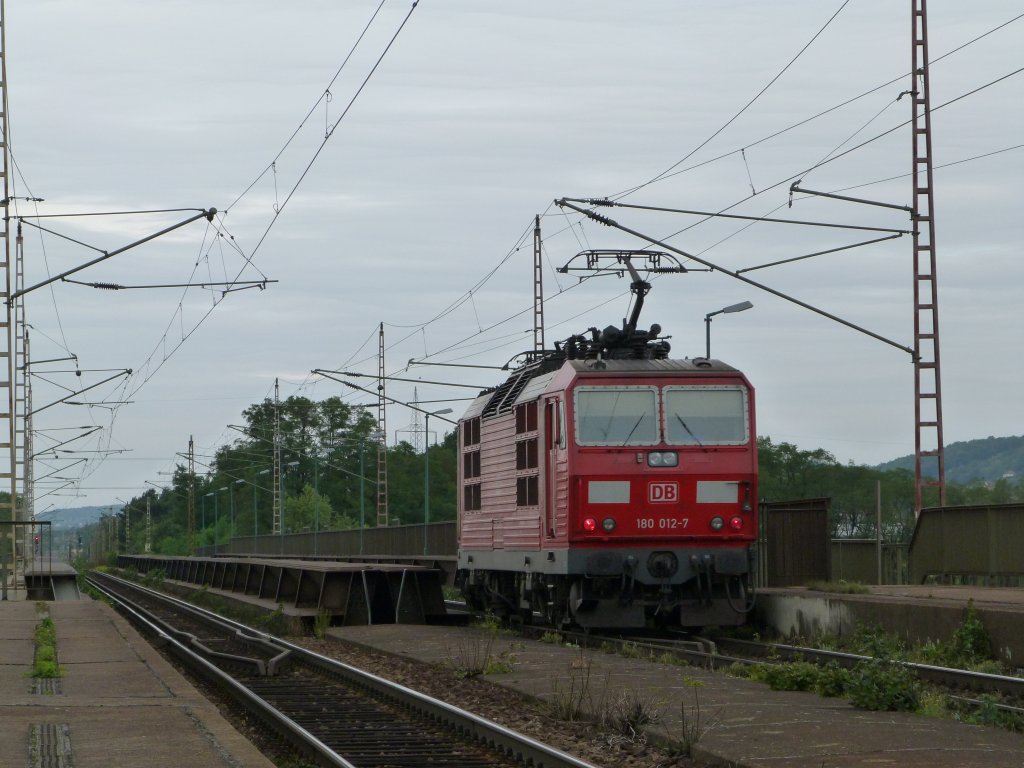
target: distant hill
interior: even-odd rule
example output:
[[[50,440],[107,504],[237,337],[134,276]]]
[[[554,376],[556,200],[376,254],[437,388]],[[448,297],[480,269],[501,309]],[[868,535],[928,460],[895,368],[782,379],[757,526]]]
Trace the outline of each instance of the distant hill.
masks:
[[[1004,437],[991,437],[953,443],[945,446],[946,481],[958,484],[967,484],[975,481],[994,482],[1005,476],[1009,476],[1016,480],[1024,477],[1024,436]],[[878,465],[877,469],[905,469],[914,472],[914,455],[909,455]]]
[[[55,528],[68,529],[74,529],[89,525],[98,521],[102,514],[109,514],[112,510],[119,511],[119,506],[89,506],[83,507],[60,509],[53,509],[34,514],[36,520],[50,521]]]

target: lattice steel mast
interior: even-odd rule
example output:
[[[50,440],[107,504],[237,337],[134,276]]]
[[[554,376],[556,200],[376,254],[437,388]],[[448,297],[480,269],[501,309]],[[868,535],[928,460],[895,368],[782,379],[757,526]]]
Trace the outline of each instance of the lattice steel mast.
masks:
[[[545,346],[544,331],[542,261],[542,240],[539,214],[535,219],[533,258],[533,318],[534,352],[539,355],[543,353]]]
[[[385,386],[386,378],[384,356],[384,329],[382,321],[379,326],[378,371],[378,428],[380,432],[380,439],[378,444],[377,467],[377,527],[384,527],[388,525],[387,455],[386,406],[386,393]]]
[[[912,81],[911,86],[913,159],[912,163],[913,207],[914,330],[915,414],[915,515],[919,514],[922,504],[922,490],[925,486],[938,488],[940,506],[946,503],[944,449],[942,421],[938,300],[936,266],[933,180],[926,0],[912,0]],[[923,473],[928,467],[936,470],[936,480],[926,480]],[[934,466],[925,467],[926,459]]]
[[[273,445],[272,474],[272,491],[273,495],[272,512],[273,516],[272,531],[274,535],[282,534],[282,496],[281,492],[282,472],[281,458],[282,438],[280,426],[279,380],[275,377],[274,398],[274,422]]]
[[[18,466],[17,398],[15,381],[16,365],[15,330],[16,308],[12,296],[14,277],[12,270],[10,203],[10,170],[7,72],[6,67],[6,18],[4,1],[0,0],[0,125],[2,149],[2,163],[0,169],[3,179],[2,209],[3,213],[3,248],[2,275],[0,279],[4,292],[3,332],[0,336],[0,356],[4,363],[0,373],[0,388],[5,388],[5,403],[0,408],[0,489],[8,494],[8,499],[0,502],[0,516],[14,522],[19,519]],[[5,560],[16,585],[17,579],[16,525],[3,534],[0,560]],[[6,581],[3,591],[6,598]]]
[[[195,464],[194,443],[193,436],[190,435],[188,447],[188,486],[187,509],[187,534],[188,552],[190,556],[195,554]]]

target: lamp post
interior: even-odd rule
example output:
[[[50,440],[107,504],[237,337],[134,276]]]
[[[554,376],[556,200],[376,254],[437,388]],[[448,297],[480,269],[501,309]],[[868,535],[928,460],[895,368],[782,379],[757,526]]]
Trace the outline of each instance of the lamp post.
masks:
[[[282,482],[281,487],[281,529],[280,533],[283,537],[285,530],[285,511],[286,487],[286,483]],[[299,461],[293,461],[285,464],[284,467],[284,474],[287,475],[288,471],[299,466]]]
[[[424,545],[423,554],[426,555],[428,550],[428,527],[430,520],[429,503],[429,418],[433,415],[439,415],[452,413],[452,408],[446,408],[431,412],[425,412],[425,430],[424,453]]]
[[[215,509],[214,550],[215,548],[215,556],[219,551],[219,528],[218,530],[219,520],[218,501],[220,493],[228,490],[228,487],[221,487],[215,491],[214,499]]]
[[[253,486],[253,499],[254,521],[254,537],[258,536],[258,524],[257,501],[257,492],[258,488],[255,483]],[[266,469],[257,473],[257,477],[265,476],[270,473],[271,469]]]
[[[233,491],[234,486],[243,484],[246,481],[243,479],[237,479],[229,486],[230,492],[230,533],[229,540],[235,536],[235,505]]]
[[[706,353],[705,358],[710,359],[711,353],[710,332],[711,322],[711,318],[716,315],[726,313],[734,313],[744,311],[754,307],[750,301],[745,301],[740,303],[728,306],[719,310],[709,313],[705,315],[706,333]]]
[[[208,497],[214,496],[213,492],[205,494],[202,498],[202,525],[203,535],[205,539],[206,524],[205,521],[205,499]]]

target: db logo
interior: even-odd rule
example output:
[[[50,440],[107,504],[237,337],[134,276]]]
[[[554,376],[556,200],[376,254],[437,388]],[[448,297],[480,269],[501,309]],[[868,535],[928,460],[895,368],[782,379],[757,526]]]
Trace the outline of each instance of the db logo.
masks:
[[[677,482],[651,482],[648,487],[648,499],[650,503],[668,503],[677,502],[679,497],[679,487]]]

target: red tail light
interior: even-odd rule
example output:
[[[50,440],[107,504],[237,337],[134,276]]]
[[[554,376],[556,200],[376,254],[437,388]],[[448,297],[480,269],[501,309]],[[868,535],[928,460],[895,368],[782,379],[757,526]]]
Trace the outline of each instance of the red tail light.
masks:
[[[597,522],[595,518],[589,518],[589,517],[583,520],[583,529],[588,532],[592,532],[596,530]]]
[[[744,523],[743,518],[739,516],[735,516],[729,519],[729,524],[730,528],[736,531],[742,530]]]

